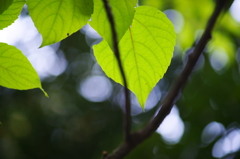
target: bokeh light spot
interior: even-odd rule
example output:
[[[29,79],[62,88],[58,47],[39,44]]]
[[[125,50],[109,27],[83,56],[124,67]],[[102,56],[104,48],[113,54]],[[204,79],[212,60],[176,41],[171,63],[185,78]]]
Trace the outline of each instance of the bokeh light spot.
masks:
[[[62,51],[58,51],[58,53],[56,53],[59,48],[60,44],[61,43],[57,43],[49,46],[42,47],[44,48],[38,48],[41,44],[42,39],[35,26],[30,16],[19,16],[19,17],[13,24],[8,27],[3,29],[4,30],[0,30],[0,41],[3,42],[7,43],[7,44],[16,46],[19,49],[25,54],[33,66],[36,70],[41,79],[44,79],[50,76],[57,76],[64,72],[67,66],[67,62]]]
[[[210,123],[209,123],[204,129],[202,133],[201,138],[202,142],[208,144],[212,142],[214,140],[220,135],[224,133],[225,129],[223,125],[220,123],[214,121]]]
[[[240,0],[234,0],[234,1],[231,7],[230,8],[230,13],[233,18],[238,22],[240,22],[240,15],[239,17],[240,13],[240,9],[239,11],[240,5]]]
[[[211,65],[216,72],[221,73],[221,71],[222,71],[224,67],[226,67],[227,64],[229,60],[228,56],[224,49],[220,49],[220,48],[216,50],[212,53],[212,54],[210,58]]]
[[[182,31],[184,24],[184,19],[181,13],[175,10],[168,9],[170,10],[165,10],[164,12],[169,19],[170,19],[174,26],[174,29],[176,33],[180,33]]]
[[[160,133],[164,141],[168,144],[175,144],[179,142],[184,132],[184,124],[181,118],[180,119],[178,108],[175,106],[174,106],[171,111],[171,112],[164,120],[160,126],[157,130],[158,133]]]
[[[229,154],[236,152],[240,150],[240,129],[236,128],[238,129],[235,129],[231,130],[228,134],[221,138],[215,143],[213,147],[212,152],[213,157],[217,158],[221,158]]]
[[[78,90],[80,94],[88,100],[94,102],[101,102],[107,99],[111,95],[112,89],[112,85],[108,78],[107,78],[103,76],[89,76],[89,77],[82,81]]]

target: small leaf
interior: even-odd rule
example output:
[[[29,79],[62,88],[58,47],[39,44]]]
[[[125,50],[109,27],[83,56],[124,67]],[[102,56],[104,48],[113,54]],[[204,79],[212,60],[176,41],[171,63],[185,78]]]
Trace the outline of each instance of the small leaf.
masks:
[[[93,4],[92,0],[28,0],[27,3],[30,15],[36,27],[41,34],[43,38],[43,42],[41,47],[55,43],[60,41],[64,39],[84,26],[88,21],[93,11]]]
[[[36,88],[40,88],[44,93],[47,97],[48,97],[47,93],[42,88],[40,80],[37,73],[28,60],[22,53],[22,52],[15,47],[4,43],[0,43],[0,85],[9,88],[13,89],[24,90]]]
[[[6,10],[7,10],[10,5],[12,4],[13,0],[0,0],[0,5],[1,3],[0,8],[0,14],[1,14]]]
[[[137,4],[137,0],[108,0],[109,3],[111,7],[114,18],[115,28],[117,33],[118,43],[123,36],[132,22],[132,20],[134,16],[134,8]],[[104,7],[102,0],[94,0],[94,12],[91,18],[92,18],[92,22],[89,22],[92,27],[105,39],[111,48],[112,48],[112,37],[109,20],[108,20],[105,8]]]
[[[0,30],[1,30],[6,27],[12,24],[18,17],[25,3],[25,0],[14,0],[12,4],[9,6],[7,10],[6,10],[1,14],[0,15]]]
[[[136,8],[136,10],[132,25],[125,34],[121,40],[119,44],[121,60],[122,61],[128,84],[128,88],[135,94],[142,108],[144,108],[145,103],[148,96],[152,89],[163,76],[165,73],[170,63],[173,53],[176,37],[173,26],[169,19],[163,13],[156,9],[151,7],[142,6]],[[101,43],[93,47],[95,56],[99,64],[102,68],[106,75],[122,85],[123,85],[122,79],[119,70],[116,59],[105,39]]]

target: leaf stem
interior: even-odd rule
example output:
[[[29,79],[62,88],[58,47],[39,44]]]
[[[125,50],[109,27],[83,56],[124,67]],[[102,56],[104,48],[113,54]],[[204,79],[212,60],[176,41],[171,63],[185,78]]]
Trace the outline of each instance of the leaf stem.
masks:
[[[104,5],[107,15],[108,19],[110,23],[112,35],[113,45],[113,47],[116,59],[117,59],[118,66],[121,74],[124,85],[125,103],[125,112],[126,110],[124,126],[125,136],[125,141],[128,142],[130,141],[131,122],[131,109],[130,100],[130,96],[129,92],[127,88],[128,88],[127,82],[122,63],[120,56],[120,53],[118,45],[117,34],[116,32],[114,19],[111,8],[107,0],[103,0]]]

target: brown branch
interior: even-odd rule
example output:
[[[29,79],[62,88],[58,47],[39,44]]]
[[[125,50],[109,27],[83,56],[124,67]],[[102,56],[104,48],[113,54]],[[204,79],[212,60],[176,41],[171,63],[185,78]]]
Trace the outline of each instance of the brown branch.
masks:
[[[124,71],[120,57],[120,53],[118,45],[117,35],[115,27],[115,24],[111,8],[109,5],[107,0],[103,0],[105,9],[107,14],[108,19],[110,23],[112,35],[113,45],[114,52],[118,63],[118,67],[119,67],[122,78],[124,84],[125,102],[125,112],[126,110],[125,119],[124,127],[125,135],[125,140],[126,142],[130,141],[131,122],[131,109],[130,100],[130,96],[129,92],[127,88],[128,88],[126,77]]]
[[[188,56],[188,60],[186,65],[184,69],[164,100],[161,108],[158,113],[143,129],[132,134],[131,135],[131,142],[126,142],[124,143],[110,155],[104,159],[121,159],[125,156],[133,149],[139,144],[155,132],[156,130],[165,118],[170,112],[173,106],[180,94],[181,90],[184,86],[194,67],[199,57],[203,51],[208,42],[211,38],[211,33],[216,22],[218,17],[220,14],[227,0],[219,0],[219,1],[216,5],[215,9],[210,18],[207,25],[205,30],[201,38],[198,43],[194,49],[193,53],[192,53]]]
[[[219,15],[224,6],[224,3],[218,4],[217,4],[215,9],[213,13],[208,22],[206,29],[198,43],[194,49],[193,53],[191,53],[188,57],[188,61],[184,69],[181,74],[164,100],[162,106],[160,110],[156,116],[140,133],[148,135],[149,132],[153,132],[157,129],[164,119],[170,112],[172,108],[172,107],[180,93],[192,71],[197,61],[208,42],[211,38],[211,33]]]

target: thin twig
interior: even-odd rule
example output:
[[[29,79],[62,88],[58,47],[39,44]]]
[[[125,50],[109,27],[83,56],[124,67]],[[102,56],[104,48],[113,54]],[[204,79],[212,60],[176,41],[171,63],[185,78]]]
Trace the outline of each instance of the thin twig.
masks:
[[[209,20],[203,35],[194,49],[193,53],[188,56],[188,60],[186,65],[184,69],[179,77],[176,81],[163,102],[162,106],[158,113],[153,119],[153,120],[148,123],[143,129],[132,134],[131,142],[126,142],[124,143],[110,155],[105,159],[121,159],[127,155],[130,151],[147,138],[154,133],[159,126],[165,118],[170,112],[173,106],[180,94],[181,90],[184,86],[194,67],[198,59],[208,42],[211,38],[211,33],[214,26],[216,22],[218,17],[222,10],[225,4],[226,0],[222,0],[222,2],[218,3],[217,4],[214,11]]]
[[[128,89],[127,89],[128,87],[126,78],[122,64],[122,62],[120,58],[120,53],[118,45],[117,35],[115,27],[115,24],[111,8],[107,0],[103,0],[105,9],[107,14],[108,19],[110,23],[112,35],[113,45],[114,51],[118,64],[124,85],[125,101],[125,108],[126,112],[125,117],[124,129],[125,133],[125,141],[128,142],[130,141],[131,122],[131,110],[130,99],[130,95]]]

